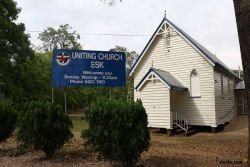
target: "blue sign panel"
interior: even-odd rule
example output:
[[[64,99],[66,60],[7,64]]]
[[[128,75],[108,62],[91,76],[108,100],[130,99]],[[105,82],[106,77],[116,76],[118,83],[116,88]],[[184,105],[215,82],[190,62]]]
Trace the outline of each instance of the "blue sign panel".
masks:
[[[125,56],[125,52],[114,52],[100,51],[78,50],[54,49],[53,54],[52,77],[52,82],[53,86],[112,86],[110,87],[117,86],[126,86]]]

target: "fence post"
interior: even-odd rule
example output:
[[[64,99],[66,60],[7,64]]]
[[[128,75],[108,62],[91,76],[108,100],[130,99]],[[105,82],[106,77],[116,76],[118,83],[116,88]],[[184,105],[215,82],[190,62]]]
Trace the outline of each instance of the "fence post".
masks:
[[[67,95],[65,89],[64,91],[64,105],[65,115],[67,115]]]

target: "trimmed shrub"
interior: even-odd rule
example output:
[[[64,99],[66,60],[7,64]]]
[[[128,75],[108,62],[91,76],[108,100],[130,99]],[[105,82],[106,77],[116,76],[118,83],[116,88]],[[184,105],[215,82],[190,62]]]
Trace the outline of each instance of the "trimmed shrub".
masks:
[[[149,148],[150,142],[150,138],[149,131],[147,127],[148,122],[146,113],[144,108],[141,102],[126,101],[112,100],[99,100],[96,105],[93,105],[87,113],[86,117],[90,127],[82,132],[81,137],[86,141],[86,145],[100,156],[106,160],[113,162],[117,162],[124,166],[133,166],[137,161],[141,153]]]
[[[15,129],[16,126],[17,114],[13,107],[9,104],[2,102],[0,102],[0,142],[1,142],[8,138],[12,133]]]
[[[37,150],[43,150],[47,157],[51,158],[56,150],[60,149],[69,139],[73,137],[70,128],[72,128],[72,123],[70,119],[67,115],[64,115],[63,108],[59,105],[53,105],[49,102],[44,102],[41,101],[37,102],[31,102],[25,106],[25,110],[22,113],[19,120],[19,124],[18,139],[22,141],[25,145],[30,144]]]

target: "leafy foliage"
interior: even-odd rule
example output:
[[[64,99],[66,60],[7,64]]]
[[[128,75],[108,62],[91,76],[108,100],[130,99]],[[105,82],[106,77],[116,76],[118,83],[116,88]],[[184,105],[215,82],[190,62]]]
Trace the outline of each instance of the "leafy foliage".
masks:
[[[7,98],[15,97],[14,96],[23,92],[21,84],[22,84],[22,80],[20,76],[22,76],[23,72],[23,66],[26,62],[34,57],[34,52],[30,47],[30,43],[28,39],[30,37],[24,33],[25,29],[24,24],[20,23],[16,23],[18,15],[21,10],[17,7],[15,2],[11,0],[1,0],[0,3],[0,56],[0,94]]]
[[[134,165],[137,160],[142,152],[148,149],[150,142],[150,137],[149,132],[147,126],[147,116],[144,108],[140,102],[136,102],[128,101],[127,102],[116,100],[107,100],[101,99],[96,104],[91,107],[87,114],[87,119],[89,123],[89,127],[87,130],[83,131],[81,137],[86,140],[86,145],[92,149],[105,159],[111,161],[116,161],[120,162],[124,166],[130,166]]]
[[[64,145],[69,139],[73,137],[70,128],[72,128],[72,123],[70,119],[67,115],[64,115],[63,108],[59,105],[53,105],[49,102],[36,101],[38,102],[33,101],[25,105],[26,110],[22,111],[22,115],[19,119],[19,124],[18,139],[22,141],[25,144],[31,144],[35,149],[44,151],[47,157],[51,157],[57,149]]]
[[[38,38],[42,41],[44,49],[48,51],[52,50],[53,48],[70,49],[81,49],[81,44],[76,41],[79,39],[80,39],[80,35],[75,32],[77,31],[70,32],[72,28],[67,24],[63,25],[60,25],[58,29],[57,30],[51,27],[49,27],[41,33],[40,33]]]
[[[36,53],[35,57],[31,60],[29,60],[25,63],[24,63],[22,67],[23,71],[19,76],[21,81],[19,89],[13,88],[12,93],[16,96],[12,96],[12,100],[17,104],[22,104],[31,100],[51,100],[51,78],[52,56],[52,52],[46,52],[44,53]],[[70,111],[87,108],[99,98],[102,97],[116,99],[122,99],[126,100],[129,87],[129,85],[131,89],[133,82],[127,81],[127,86],[120,88],[116,87],[112,88],[104,87],[69,87],[65,90],[67,93],[67,105],[68,111]],[[64,105],[64,101],[63,90],[62,88],[54,88],[55,102]],[[130,98],[133,99],[133,97]]]
[[[136,59],[139,55],[134,51],[127,51],[129,50],[125,47],[119,46],[115,46],[115,47],[110,49],[110,51],[114,51],[125,52],[126,54],[126,65],[128,71],[132,66]]]
[[[105,5],[106,3],[110,6],[115,6],[113,5],[117,4],[117,2],[122,2],[122,0],[99,0],[102,1]]]
[[[17,114],[13,107],[9,104],[8,103],[0,102],[0,142],[1,142],[8,138],[12,133],[15,129],[16,122],[17,118]]]
[[[13,0],[1,0],[0,3],[0,56],[0,100],[4,100],[9,99],[14,104],[21,108],[24,102],[25,103],[32,100],[51,100],[51,78],[52,52],[36,53],[30,48],[29,36],[25,32],[25,28],[24,24],[16,22],[18,15],[21,11]],[[128,97],[128,90],[132,91],[133,83],[127,76],[127,86],[122,88],[112,88],[102,87],[98,88],[88,87],[73,87],[67,88],[67,106],[69,111],[87,108],[99,98],[101,97],[118,99],[122,99],[126,100]],[[49,27],[41,33],[39,37],[42,41],[44,46],[44,50],[50,50],[55,47],[60,48],[73,48],[80,49],[81,47],[80,43],[78,43],[79,35],[76,31],[72,31],[72,29],[67,23],[66,25],[62,25],[57,29]],[[127,67],[127,71],[137,55],[134,51],[130,52],[124,47],[116,46],[110,50],[117,51],[122,51],[126,52]],[[62,105],[64,101],[62,88],[55,88],[55,102]],[[132,93],[130,99],[133,99]]]
[[[27,62],[25,66],[26,71],[23,75],[23,81],[22,92],[18,93],[14,98],[17,99],[14,101],[20,100],[25,102],[29,100],[47,100],[51,99],[51,70],[52,52],[47,52],[43,53],[37,53],[32,61]],[[68,87],[67,89],[63,89],[67,92],[67,107],[68,111],[71,111],[80,109],[84,109],[90,106],[90,104],[95,103],[97,99],[102,97],[106,98],[119,99],[127,100],[128,90],[132,91],[133,83],[127,77],[127,83],[126,87],[119,88],[115,87],[110,88],[106,87]],[[58,104],[64,105],[64,99],[63,92],[62,88],[54,88],[55,100]],[[125,51],[127,56],[130,54],[126,52],[127,48],[116,46],[116,48],[123,48],[115,51]],[[31,80],[26,78],[33,78]],[[129,98],[133,100],[133,97]]]
[[[31,60],[26,61],[21,68],[22,72],[19,77],[21,82],[20,85],[19,83],[20,87],[19,89],[13,89],[13,94],[16,95],[12,97],[13,101],[19,103],[24,103],[31,100],[49,100],[51,97],[51,67],[52,53],[47,52],[49,53],[37,54],[36,54],[34,58]]]

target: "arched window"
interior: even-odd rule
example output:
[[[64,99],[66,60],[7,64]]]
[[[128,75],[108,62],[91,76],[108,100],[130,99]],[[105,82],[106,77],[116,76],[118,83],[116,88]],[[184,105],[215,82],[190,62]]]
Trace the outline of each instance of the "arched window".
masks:
[[[194,68],[191,72],[190,77],[190,93],[191,97],[200,97],[200,85],[199,76],[196,70]]]

